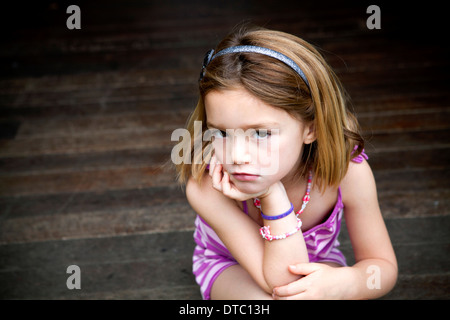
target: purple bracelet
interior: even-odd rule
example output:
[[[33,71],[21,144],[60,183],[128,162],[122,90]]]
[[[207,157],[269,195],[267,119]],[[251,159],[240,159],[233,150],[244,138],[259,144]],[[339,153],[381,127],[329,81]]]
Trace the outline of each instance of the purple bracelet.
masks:
[[[292,203],[291,202],[291,206],[289,210],[279,215],[275,216],[268,216],[264,214],[263,213],[261,209],[261,215],[263,219],[268,220],[277,220],[287,216],[288,215],[294,210],[294,207]]]

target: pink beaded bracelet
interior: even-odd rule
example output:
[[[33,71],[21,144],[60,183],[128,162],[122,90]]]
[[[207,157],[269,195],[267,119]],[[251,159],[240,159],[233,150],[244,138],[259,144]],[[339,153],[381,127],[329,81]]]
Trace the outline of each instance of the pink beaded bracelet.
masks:
[[[302,221],[298,218],[297,219],[297,224],[296,228],[292,231],[284,234],[278,235],[273,236],[270,232],[270,226],[264,226],[260,228],[260,233],[263,239],[270,241],[275,240],[279,240],[284,239],[298,232],[300,229],[302,225]]]

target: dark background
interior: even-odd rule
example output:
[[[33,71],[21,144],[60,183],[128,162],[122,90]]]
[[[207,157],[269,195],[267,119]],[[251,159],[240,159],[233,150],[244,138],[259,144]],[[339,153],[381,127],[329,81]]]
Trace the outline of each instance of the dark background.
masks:
[[[2,3],[0,32],[0,299],[200,299],[199,291],[192,275],[193,223],[195,215],[176,182],[173,170],[162,166],[170,158],[172,130],[183,127],[197,100],[196,84],[204,54],[237,24],[243,21],[295,34],[319,47],[348,90],[367,141],[366,151],[377,181],[380,203],[399,261],[399,279],[396,287],[385,299],[449,299],[449,231],[450,186],[449,182],[450,134],[448,85],[450,76],[445,4],[428,2],[418,5],[405,2],[331,1],[137,1],[21,1]],[[381,30],[368,30],[366,9],[371,3],[381,7]],[[68,30],[66,8],[75,3],[81,8],[81,30]],[[67,267],[74,264],[81,268],[81,291],[66,288]],[[353,261],[350,241],[344,227],[341,242],[349,261]]]

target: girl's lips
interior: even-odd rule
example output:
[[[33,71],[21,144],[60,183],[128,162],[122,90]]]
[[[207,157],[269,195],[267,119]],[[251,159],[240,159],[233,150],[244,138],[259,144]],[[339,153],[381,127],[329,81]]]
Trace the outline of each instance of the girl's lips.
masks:
[[[259,175],[255,175],[246,173],[234,173],[232,174],[235,179],[239,181],[253,181],[257,180],[260,176]]]

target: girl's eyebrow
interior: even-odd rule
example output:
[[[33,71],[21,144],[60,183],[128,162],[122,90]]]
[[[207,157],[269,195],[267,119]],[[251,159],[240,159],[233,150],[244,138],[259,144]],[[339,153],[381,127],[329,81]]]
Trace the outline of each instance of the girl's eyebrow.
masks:
[[[250,129],[254,129],[258,128],[262,129],[273,128],[279,128],[280,126],[280,124],[276,122],[268,122],[264,123],[261,123],[247,124],[239,128],[245,130]],[[224,128],[224,126],[214,124],[207,120],[207,126],[210,128]]]

